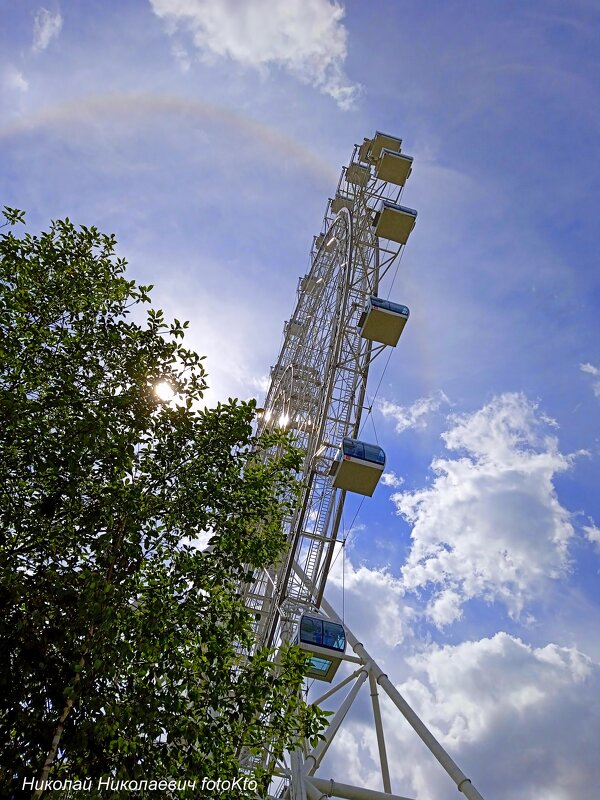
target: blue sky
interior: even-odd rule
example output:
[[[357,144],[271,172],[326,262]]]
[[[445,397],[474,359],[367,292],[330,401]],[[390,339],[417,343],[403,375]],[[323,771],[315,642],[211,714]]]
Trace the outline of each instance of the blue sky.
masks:
[[[154,299],[169,315],[190,319],[190,344],[207,356],[211,399],[258,394],[278,354],[283,323],[293,309],[297,277],[307,271],[310,243],[353,145],[378,129],[397,134],[416,162],[403,199],[420,213],[394,287],[393,298],[410,306],[412,316],[381,383],[364,436],[376,435],[388,454],[388,476],[370,501],[348,503],[344,524],[350,530],[343,571],[345,617],[487,798],[563,800],[595,796],[600,780],[596,755],[600,716],[600,491],[600,292],[598,212],[600,189],[600,7],[590,0],[332,3],[328,0],[138,0],[119,2],[3,2],[0,35],[0,182],[3,204],[25,209],[33,232],[59,216],[116,233],[133,278],[155,284]],[[394,750],[392,777],[395,791],[424,800],[451,797],[452,785],[391,711],[384,709]],[[360,707],[326,768],[380,789],[367,708]],[[342,557],[331,576],[329,597],[341,608]]]

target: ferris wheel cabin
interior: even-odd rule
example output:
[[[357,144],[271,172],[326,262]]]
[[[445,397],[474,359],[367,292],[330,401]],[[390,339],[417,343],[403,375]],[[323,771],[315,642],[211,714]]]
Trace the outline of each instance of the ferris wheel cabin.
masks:
[[[412,169],[413,157],[383,148],[380,153],[375,170],[378,179],[393,183],[399,186],[403,186],[410,175]]]
[[[346,637],[343,625],[324,618],[317,614],[310,614],[306,613],[301,616],[295,642],[302,650],[310,654],[311,658],[305,673],[306,677],[315,678],[322,681],[331,682],[341,663],[346,647]]]
[[[371,139],[365,139],[359,149],[358,156],[360,161],[366,163],[376,163],[385,149],[392,152],[400,153],[402,143],[402,139],[376,130],[375,138]]]
[[[334,476],[333,487],[368,496],[372,496],[385,467],[385,453],[380,446],[345,437],[342,442],[342,446],[332,465],[330,473]]]
[[[373,296],[371,296],[359,320],[359,327],[363,338],[383,344],[392,346],[396,346],[410,313],[406,306]]]
[[[399,205],[388,200],[382,200],[379,208],[373,216],[372,225],[377,236],[404,245],[407,241],[412,230],[416,222],[417,211],[413,209]]]

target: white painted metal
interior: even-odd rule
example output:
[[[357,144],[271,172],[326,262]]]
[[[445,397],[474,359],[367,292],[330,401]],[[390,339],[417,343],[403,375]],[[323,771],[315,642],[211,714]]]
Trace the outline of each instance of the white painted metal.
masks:
[[[324,797],[344,798],[347,800],[412,800],[409,798],[375,791],[340,783],[332,780],[325,780],[312,777],[307,779],[307,788],[314,787],[317,791],[315,797],[319,800]]]
[[[327,730],[325,731],[324,738],[308,755],[305,762],[305,768],[308,775],[313,775],[320,764],[338,730],[355,699],[362,685],[367,678],[369,673],[369,666],[368,665],[361,669],[352,688],[330,721]]]
[[[384,735],[376,680],[372,671],[369,674],[370,691],[374,716],[380,762],[384,791],[391,794],[391,783]]]
[[[303,761],[302,752],[300,748],[296,748],[290,755],[292,780],[290,786],[290,800],[307,800],[307,795],[306,776]]]
[[[380,283],[398,258],[417,214],[398,205],[413,160],[399,156],[402,140],[379,132],[355,148],[349,165],[343,169],[333,201],[328,201],[321,231],[313,240],[308,271],[299,281],[296,307],[284,328],[284,340],[277,362],[273,368],[260,428],[276,425],[293,430],[306,456],[299,478],[301,499],[286,522],[288,549],[281,561],[256,576],[251,584],[242,587],[248,607],[254,611],[256,646],[273,645],[292,638],[302,612],[323,609],[332,620],[342,622],[323,595],[339,531],[346,491],[335,487],[329,472],[343,437],[357,438],[364,406],[369,366],[384,347],[361,336],[360,322],[368,297],[377,296]],[[278,773],[283,779],[274,796],[288,800],[319,800],[324,797],[338,797],[350,800],[408,800],[392,794],[377,687],[382,688],[469,800],[484,800],[346,626],[348,640],[357,656],[344,656],[344,660],[361,663],[359,669],[321,696],[319,703],[332,697],[342,688],[355,682],[331,719],[322,742],[310,752],[307,743],[290,755],[289,767],[281,762]],[[384,793],[313,777],[367,676],[369,680],[380,759]],[[400,186],[380,178],[395,175]],[[390,241],[379,237],[377,232],[390,234]],[[270,760],[268,751],[261,759],[264,765]]]
[[[377,133],[368,148],[356,146],[348,168],[343,168],[333,202],[328,202],[321,232],[313,242],[309,271],[300,279],[296,306],[284,329],[284,341],[277,363],[273,368],[261,426],[277,425],[292,429],[306,455],[301,476],[302,500],[286,523],[289,546],[287,557],[267,572],[256,576],[255,583],[245,589],[247,603],[256,615],[256,645],[271,644],[288,637],[303,609],[317,608],[325,586],[345,500],[345,492],[334,487],[328,473],[343,437],[358,434],[364,403],[369,364],[382,349],[360,336],[359,321],[369,296],[377,294],[380,282],[403,248],[397,242],[386,242],[376,236],[373,221],[376,207],[386,201],[397,204],[403,188],[376,177],[376,162],[384,145],[400,150],[400,139]],[[317,589],[310,593],[291,568],[297,562]]]
[[[484,800],[482,796],[472,784],[471,780],[466,776],[416,714],[393,684],[354,635],[346,625],[346,633],[348,642],[363,662],[369,665],[369,669],[376,681],[380,685],[408,722],[449,775],[455,783],[459,791],[463,793],[469,800]],[[322,608],[334,621],[341,621],[334,609],[327,601],[323,599]]]

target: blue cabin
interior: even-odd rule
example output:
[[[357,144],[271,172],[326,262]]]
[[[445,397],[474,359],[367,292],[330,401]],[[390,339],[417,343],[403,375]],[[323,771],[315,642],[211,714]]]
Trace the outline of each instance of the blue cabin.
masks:
[[[372,496],[385,466],[385,454],[382,448],[377,445],[367,443],[347,437],[343,439],[341,448],[332,465],[330,472],[334,479],[333,487],[368,496]]]
[[[376,297],[370,296],[364,311],[359,320],[359,326],[362,338],[392,346],[396,346],[410,313],[406,306]]]
[[[306,613],[301,616],[295,641],[300,648],[311,655],[310,661],[305,675],[322,681],[331,682],[341,663],[346,647],[346,637],[343,625],[327,619],[315,613]]]

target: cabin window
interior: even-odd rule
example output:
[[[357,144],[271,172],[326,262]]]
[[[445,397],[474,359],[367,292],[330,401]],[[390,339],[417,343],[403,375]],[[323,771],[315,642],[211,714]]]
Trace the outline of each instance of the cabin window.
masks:
[[[345,650],[345,635],[342,627],[338,624],[325,621],[323,623],[323,646],[344,652]]]
[[[364,459],[379,464],[385,464],[385,458],[382,449],[378,446],[368,444],[364,444]]]
[[[300,630],[301,641],[317,644],[321,645],[323,637],[322,621],[321,620],[309,617],[303,617],[301,624],[301,632]]]
[[[312,677],[318,677],[313,673],[321,673],[324,678],[329,670],[332,664],[330,660],[317,657],[313,656],[310,661],[310,669]]]

